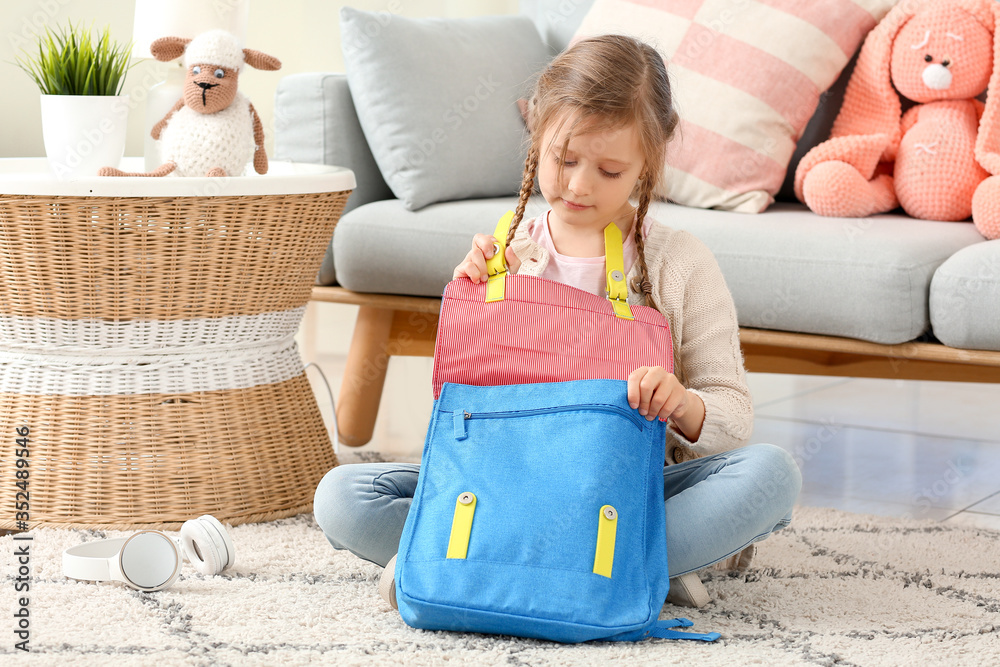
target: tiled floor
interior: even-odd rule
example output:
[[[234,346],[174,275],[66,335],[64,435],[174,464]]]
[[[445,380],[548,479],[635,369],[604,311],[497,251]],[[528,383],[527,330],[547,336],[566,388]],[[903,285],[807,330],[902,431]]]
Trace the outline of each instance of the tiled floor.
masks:
[[[755,404],[755,427],[751,442],[770,442],[789,450],[800,464],[804,481],[799,503],[861,513],[932,519],[1000,529],[1000,384],[947,383],[761,374],[750,374],[749,381]],[[430,411],[431,358],[397,358],[390,363],[373,441],[363,448],[419,459]],[[299,337],[305,359],[317,361],[337,392],[357,307],[315,303]],[[324,416],[331,424],[329,399],[322,395],[319,399]],[[317,379],[313,387],[323,388]]]

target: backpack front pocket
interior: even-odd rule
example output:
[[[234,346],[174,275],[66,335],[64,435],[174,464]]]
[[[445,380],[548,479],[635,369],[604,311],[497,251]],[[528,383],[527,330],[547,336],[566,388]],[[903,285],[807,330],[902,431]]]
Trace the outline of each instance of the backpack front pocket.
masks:
[[[661,473],[666,425],[645,420],[627,405],[624,381],[582,381],[575,383],[489,387],[447,384],[436,406],[423,455],[418,486],[401,542],[397,581],[407,614],[426,614],[427,627],[476,628],[458,621],[499,614],[513,621],[495,626],[522,635],[537,618],[591,627],[622,628],[654,620],[662,603],[666,573]]]
[[[462,408],[438,413],[439,424],[451,423],[452,429],[439,428],[431,448],[449,447],[447,458],[430,453],[421,501],[426,512],[433,508],[437,547],[423,555],[432,560],[460,552],[465,560],[517,564],[533,568],[594,573],[599,543],[603,545],[599,570],[606,573],[615,556],[609,549],[611,535],[605,506],[614,513],[614,548],[641,549],[645,517],[642,493],[636,502],[636,489],[643,484],[650,449],[647,440],[651,430],[638,414],[610,404],[575,404],[526,410],[485,411]],[[462,503],[462,498],[475,498],[474,503]]]

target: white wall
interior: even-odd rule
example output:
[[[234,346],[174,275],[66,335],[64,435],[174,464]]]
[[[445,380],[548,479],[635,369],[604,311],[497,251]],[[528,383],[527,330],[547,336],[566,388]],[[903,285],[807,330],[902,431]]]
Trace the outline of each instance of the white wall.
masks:
[[[247,45],[279,58],[284,66],[278,72],[263,72],[250,69],[241,77],[240,88],[253,102],[264,122],[268,154],[273,155],[273,102],[275,89],[280,79],[288,74],[312,71],[343,71],[339,34],[339,8],[346,5],[369,11],[388,11],[413,18],[433,16],[450,17],[517,13],[518,0],[353,0],[347,3],[322,0],[251,0]],[[34,45],[32,32],[44,32],[43,25],[58,28],[68,21],[90,23],[99,31],[108,25],[114,38],[123,42],[131,39],[134,14],[134,0],[0,0],[0,142],[0,157],[44,156],[39,115],[39,92],[32,79],[12,63],[22,50]],[[140,62],[127,74],[124,92],[139,100],[148,88],[164,78],[165,64],[150,60]],[[143,153],[143,105],[136,104],[130,114],[126,155],[137,156]]]

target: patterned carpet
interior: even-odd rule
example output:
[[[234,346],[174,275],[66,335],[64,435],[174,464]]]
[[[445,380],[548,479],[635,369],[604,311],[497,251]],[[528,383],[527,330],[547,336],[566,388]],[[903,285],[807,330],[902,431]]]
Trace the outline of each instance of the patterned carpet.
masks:
[[[310,513],[271,523],[232,528],[238,563],[223,576],[205,577],[186,566],[180,580],[164,592],[140,593],[118,584],[79,583],[62,576],[61,552],[71,545],[105,537],[123,537],[131,533],[45,529],[32,530],[30,585],[30,655],[14,649],[15,564],[13,536],[0,537],[7,619],[0,663],[34,665],[294,665],[323,664],[602,665],[623,658],[631,665],[934,665],[1000,665],[1000,533],[966,527],[849,514],[829,509],[799,508],[790,527],[762,543],[751,569],[739,575],[705,571],[703,577],[714,601],[700,611],[665,605],[662,617],[688,616],[698,632],[719,631],[723,638],[713,644],[651,640],[638,644],[565,645],[525,639],[412,630],[376,594],[379,567],[330,548]]]

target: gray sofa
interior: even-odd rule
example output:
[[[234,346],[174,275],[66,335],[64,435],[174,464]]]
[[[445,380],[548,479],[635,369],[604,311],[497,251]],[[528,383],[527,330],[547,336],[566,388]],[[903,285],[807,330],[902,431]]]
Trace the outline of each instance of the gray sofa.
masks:
[[[827,137],[849,75],[849,67],[822,100],[799,143],[778,201],[760,215],[691,208],[658,201],[650,213],[663,224],[689,231],[706,243],[716,256],[734,298],[741,327],[843,338],[891,346],[928,342],[962,350],[1000,350],[1000,241],[985,241],[972,224],[916,220],[897,212],[861,219],[826,218],[815,215],[791,196],[791,180],[797,160],[811,147]],[[475,232],[490,232],[499,216],[517,202],[514,189],[505,197],[446,201],[411,211],[393,195],[373,158],[357,115],[346,76],[335,72],[290,75],[281,81],[276,95],[276,158],[347,166],[355,171],[358,184],[337,227],[318,282],[339,285],[352,293],[439,297]],[[535,0],[521,2],[521,13],[532,18],[552,55],[564,48],[592,1]],[[1000,381],[1000,366],[992,355],[992,369],[982,379]],[[528,213],[543,210],[540,198],[529,206]]]

